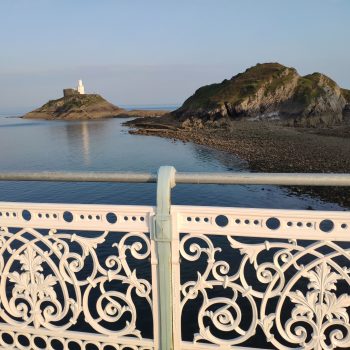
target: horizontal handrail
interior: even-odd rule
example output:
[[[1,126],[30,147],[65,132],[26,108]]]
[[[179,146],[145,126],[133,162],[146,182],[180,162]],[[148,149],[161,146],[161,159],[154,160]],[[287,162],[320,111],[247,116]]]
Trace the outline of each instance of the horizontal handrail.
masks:
[[[220,184],[243,185],[287,185],[310,186],[350,186],[350,174],[339,174],[301,173],[251,173],[241,172],[233,173],[215,172],[211,173],[205,172],[177,172],[175,178],[177,184]],[[73,182],[106,182],[129,183],[157,183],[157,174],[149,172],[15,172],[0,172],[0,181],[40,181]]]

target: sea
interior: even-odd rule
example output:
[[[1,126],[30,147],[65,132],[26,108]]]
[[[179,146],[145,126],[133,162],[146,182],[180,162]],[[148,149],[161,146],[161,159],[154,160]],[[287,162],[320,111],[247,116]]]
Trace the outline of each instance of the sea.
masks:
[[[0,171],[7,172],[38,171],[127,171],[156,172],[161,165],[172,165],[180,172],[249,172],[249,166],[244,160],[225,152],[211,149],[205,146],[152,136],[134,135],[129,134],[129,128],[122,125],[127,119],[112,119],[93,121],[60,121],[28,120],[9,115],[0,114]],[[34,182],[29,184],[24,182],[0,182],[0,201],[20,201],[25,202],[123,204],[154,205],[156,199],[155,184],[65,183]],[[286,187],[271,186],[213,185],[177,185],[172,192],[172,200],[174,204],[269,208],[339,210],[344,209],[334,203],[327,202],[306,195],[294,194]],[[156,109],[173,108],[173,106],[143,106],[142,108]]]

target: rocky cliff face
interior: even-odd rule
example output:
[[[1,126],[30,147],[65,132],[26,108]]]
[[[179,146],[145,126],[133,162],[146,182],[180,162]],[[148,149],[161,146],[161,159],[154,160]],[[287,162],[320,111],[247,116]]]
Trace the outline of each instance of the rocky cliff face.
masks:
[[[334,81],[322,74],[316,73],[301,77],[294,68],[289,68],[277,63],[266,63],[257,65],[221,83],[202,87],[196,91],[194,95],[185,101],[182,107],[172,113],[174,117],[188,124],[216,123],[232,119],[263,120],[276,120],[287,124],[308,126],[329,125],[343,122],[343,111],[350,96],[349,90],[340,89]]]

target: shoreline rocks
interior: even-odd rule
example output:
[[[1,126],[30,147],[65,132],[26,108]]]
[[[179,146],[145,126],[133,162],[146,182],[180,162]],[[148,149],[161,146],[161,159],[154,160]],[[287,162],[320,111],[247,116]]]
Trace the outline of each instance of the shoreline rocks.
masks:
[[[336,126],[329,128],[296,128],[265,122],[251,122],[241,121],[231,122],[230,127],[208,127],[194,128],[190,126],[184,127],[179,123],[174,123],[171,119],[170,127],[159,127],[159,122],[164,118],[156,118],[157,122],[151,119],[145,120],[142,124],[142,120],[134,120],[124,123],[133,129],[128,132],[132,134],[156,136],[179,140],[185,142],[191,142],[229,153],[246,161],[251,171],[268,172],[336,173],[350,173],[350,126]],[[335,202],[346,207],[350,207],[350,188],[306,188],[294,188],[293,192],[303,194],[307,193],[325,200]]]

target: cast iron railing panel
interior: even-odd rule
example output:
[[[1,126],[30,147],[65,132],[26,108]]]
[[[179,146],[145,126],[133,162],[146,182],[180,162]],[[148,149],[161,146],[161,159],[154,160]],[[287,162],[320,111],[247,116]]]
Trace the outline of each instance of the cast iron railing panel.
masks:
[[[173,260],[179,259],[180,264],[174,264],[173,276],[174,314],[174,327],[178,332],[175,338],[175,349],[212,349],[214,345],[224,349],[230,349],[236,346],[248,346],[252,348],[295,349],[329,349],[350,347],[350,326],[349,321],[350,299],[349,291],[350,279],[350,215],[345,212],[327,212],[305,211],[173,206],[174,230],[178,233],[173,244]]]
[[[154,349],[158,323],[153,321],[153,311],[157,316],[157,295],[154,247],[150,237],[150,222],[154,212],[153,207],[85,205],[27,204],[0,203],[0,298],[0,343],[3,348],[13,347],[23,349],[88,349],[95,345],[99,349],[147,349]]]

